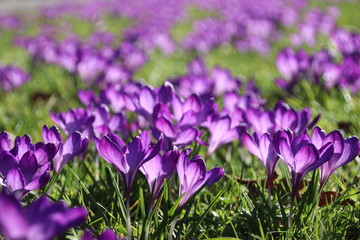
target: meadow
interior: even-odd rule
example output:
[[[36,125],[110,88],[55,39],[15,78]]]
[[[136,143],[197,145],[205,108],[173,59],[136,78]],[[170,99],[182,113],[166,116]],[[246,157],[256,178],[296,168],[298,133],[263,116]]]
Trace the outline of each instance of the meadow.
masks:
[[[80,3],[64,3],[35,10],[0,15],[0,197],[0,239],[305,239],[360,239],[360,234],[360,145],[357,137],[360,131],[360,24],[358,15],[359,1],[251,0],[195,0],[165,1],[100,0]]]

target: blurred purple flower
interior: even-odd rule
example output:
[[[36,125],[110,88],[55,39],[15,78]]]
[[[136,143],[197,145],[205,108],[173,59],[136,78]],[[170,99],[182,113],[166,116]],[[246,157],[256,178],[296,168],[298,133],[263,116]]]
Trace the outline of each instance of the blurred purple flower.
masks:
[[[52,203],[45,197],[39,198],[24,209],[16,199],[11,196],[8,196],[2,193],[0,196],[0,230],[6,239],[16,240],[14,239],[41,240],[50,240],[72,227],[77,226],[85,222],[87,215],[86,210],[82,207],[69,208],[65,203],[60,202],[56,203]]]
[[[119,239],[116,235],[113,230],[109,229],[103,231],[99,237],[98,238],[94,238],[90,233],[89,231],[84,231],[84,233],[81,239],[84,240],[126,240],[126,238],[123,238]]]
[[[12,65],[8,65],[4,67],[0,65],[0,84],[1,88],[5,91],[10,91],[21,86],[25,83],[30,79],[30,75],[24,72],[25,71],[20,68]]]

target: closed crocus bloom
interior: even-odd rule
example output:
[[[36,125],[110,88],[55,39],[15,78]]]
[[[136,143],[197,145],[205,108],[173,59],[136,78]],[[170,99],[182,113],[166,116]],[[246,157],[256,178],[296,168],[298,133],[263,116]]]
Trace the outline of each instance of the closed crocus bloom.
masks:
[[[334,152],[334,148],[332,143],[328,143],[323,146],[318,150],[314,144],[312,144],[310,139],[307,134],[302,134],[298,136],[291,141],[287,138],[281,137],[281,134],[277,134],[274,140],[275,148],[278,149],[280,156],[289,167],[291,172],[292,178],[292,185],[293,189],[292,194],[292,198],[294,197],[301,181],[305,176],[306,174],[322,165],[331,158]]]
[[[224,169],[220,167],[216,167],[206,172],[206,166],[204,160],[199,156],[195,156],[190,161],[189,156],[192,150],[190,149],[186,149],[180,154],[178,162],[176,166],[180,184],[179,191],[179,196],[183,196],[178,208],[182,207],[189,199],[201,189],[206,186],[210,186],[219,180],[224,174]]]
[[[332,143],[334,147],[334,153],[331,158],[320,167],[320,183],[322,187],[331,175],[336,171],[336,169],[346,164],[355,159],[359,152],[359,142],[358,137],[354,136],[344,139],[344,138],[339,130],[332,131],[328,134],[319,127],[315,127],[312,136],[312,143],[319,149],[328,143]]]
[[[279,157],[276,152],[272,137],[269,133],[265,133],[260,136],[260,140],[255,133],[252,137],[248,133],[244,133],[243,138],[243,140],[244,144],[249,151],[258,158],[259,158],[265,167],[267,172],[268,178],[267,183],[268,187],[270,187],[270,183],[277,163],[279,159]]]
[[[61,202],[55,203],[50,202],[46,197],[42,197],[32,203],[26,208],[22,208],[19,202],[14,197],[3,194],[0,194],[0,231],[6,239],[13,240],[25,239],[28,240],[50,240],[72,227],[77,226],[85,222],[87,215],[86,210],[82,207],[69,208],[66,204]]]
[[[154,157],[158,154],[161,148],[162,144],[162,140],[159,140],[156,145],[152,145],[150,141],[150,137],[147,131],[143,131],[140,135],[135,137],[130,143],[126,144],[123,141],[120,137],[113,133],[110,133],[102,138],[101,140],[95,138],[95,144],[100,155],[108,162],[113,165],[117,168],[124,183],[126,193],[130,195],[130,190],[134,179],[137,172],[142,165]]]

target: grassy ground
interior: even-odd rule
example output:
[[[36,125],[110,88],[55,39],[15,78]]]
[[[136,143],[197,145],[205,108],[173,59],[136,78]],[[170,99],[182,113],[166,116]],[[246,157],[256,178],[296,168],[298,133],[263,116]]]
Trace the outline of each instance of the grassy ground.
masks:
[[[288,212],[289,198],[286,184],[289,180],[283,163],[277,169],[279,175],[270,208],[267,199],[267,193],[261,180],[265,178],[266,172],[257,159],[253,158],[243,148],[239,148],[238,142],[221,149],[208,160],[208,168],[219,164],[227,170],[223,180],[214,187],[202,192],[195,202],[186,221],[181,221],[184,239],[196,239],[215,238],[224,236],[243,239],[284,239],[288,237]],[[47,64],[31,65],[29,57],[25,51],[11,44],[16,32],[2,32],[0,39],[0,63],[13,63],[24,68],[32,74],[32,80],[19,89],[8,93],[2,92],[0,106],[0,130],[6,130],[14,136],[28,134],[37,142],[41,140],[41,126],[53,124],[49,117],[49,111],[58,112],[81,106],[77,98],[77,89],[85,86],[79,81],[75,84],[67,73],[61,68]],[[245,79],[254,78],[260,87],[262,93],[272,107],[279,99],[284,99],[289,105],[297,109],[311,107],[313,114],[322,113],[319,125],[329,132],[339,127],[346,136],[360,134],[360,96],[335,89],[327,92],[306,82],[297,87],[294,95],[287,95],[277,89],[272,80],[280,75],[276,69],[274,59],[278,51],[288,43],[284,40],[275,43],[269,55],[261,56],[253,52],[244,53],[236,51],[230,46],[222,46],[204,56],[208,67],[219,65],[230,69],[234,75],[241,75]],[[321,207],[317,206],[317,187],[315,183],[319,176],[317,172],[309,176],[308,186],[304,188],[303,199],[297,203],[294,212],[296,217],[293,224],[293,237],[297,239],[360,239],[359,174],[359,162],[354,161],[336,172],[324,189],[343,193],[343,197],[332,204]],[[72,205],[82,204],[88,208],[89,220],[86,225],[96,232],[111,226],[119,233],[126,233],[121,208],[120,180],[116,172],[103,161],[98,161],[93,145],[86,155],[84,161],[76,161],[65,168],[51,190],[50,196],[55,200],[63,199]],[[186,72],[186,63],[194,57],[193,53],[185,53],[178,50],[174,55],[164,56],[157,50],[150,55],[150,60],[135,76],[157,86],[167,79]],[[143,219],[146,214],[147,190],[141,188],[145,181],[142,176],[137,176],[133,192],[132,203],[134,234],[141,232],[142,223],[139,219]],[[358,18],[359,1],[338,3],[342,13],[339,19],[339,24],[360,32],[360,23]],[[116,33],[129,24],[128,20],[122,19],[118,22],[110,17],[105,20],[109,30]],[[84,37],[92,30],[91,25],[71,19],[77,32]],[[174,37],[179,38],[191,29],[190,22],[181,24],[174,29]],[[177,191],[175,182],[169,182],[169,199],[176,198]],[[32,24],[18,33],[35,34],[36,26]],[[191,10],[190,20],[209,15]],[[319,41],[317,49],[328,46],[329,41]],[[159,219],[166,215],[166,209],[159,209]],[[71,234],[76,238],[78,231],[74,229]],[[322,7],[326,4],[321,2],[314,4]],[[34,196],[29,195],[26,201],[30,201]],[[341,205],[346,200],[351,203]],[[216,197],[218,193],[222,193],[220,197]]]

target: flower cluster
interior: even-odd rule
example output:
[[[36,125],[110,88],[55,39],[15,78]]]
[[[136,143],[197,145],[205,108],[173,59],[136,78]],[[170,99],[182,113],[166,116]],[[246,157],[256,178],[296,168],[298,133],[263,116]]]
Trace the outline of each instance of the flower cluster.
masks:
[[[277,163],[280,157],[289,167],[292,178],[292,197],[294,197],[299,187],[301,180],[311,171],[319,168],[320,174],[320,185],[323,186],[336,169],[346,164],[355,159],[360,152],[358,138],[354,136],[348,138],[344,138],[340,131],[336,130],[327,134],[319,127],[315,127],[311,136],[305,133],[300,134],[296,136],[291,130],[282,130],[277,132],[273,135],[266,133],[262,134],[259,139],[256,137],[251,137],[247,132],[244,136],[244,144],[251,153],[261,160],[265,167],[268,175],[268,187],[272,178]]]
[[[344,29],[338,28],[331,31],[331,37],[332,41],[338,50],[339,56],[326,49],[321,50],[312,54],[308,54],[305,50],[301,49],[295,52],[292,48],[284,48],[278,55],[276,61],[279,72],[283,75],[283,78],[279,78],[275,80],[276,84],[281,88],[290,91],[298,84],[300,80],[305,79],[311,82],[312,84],[321,85],[328,89],[336,88],[347,89],[354,93],[359,92],[360,86],[360,67],[359,40],[360,38],[358,34],[349,32]],[[340,61],[336,59],[340,57]]]

